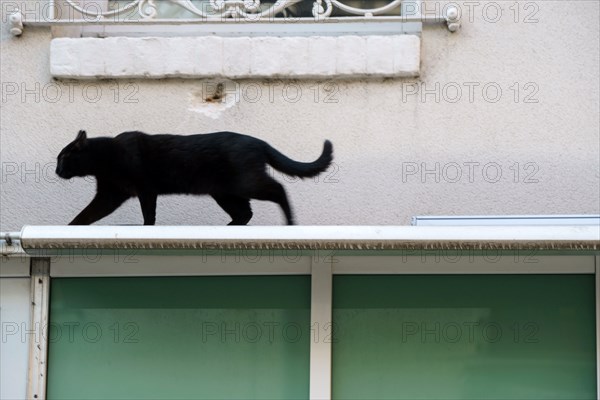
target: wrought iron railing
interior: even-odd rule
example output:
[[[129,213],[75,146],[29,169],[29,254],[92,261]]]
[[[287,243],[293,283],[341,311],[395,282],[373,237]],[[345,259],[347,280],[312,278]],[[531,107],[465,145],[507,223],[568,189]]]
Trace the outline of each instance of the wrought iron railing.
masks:
[[[340,22],[445,22],[451,31],[456,31],[460,25],[460,13],[457,7],[450,5],[442,9],[435,15],[423,15],[419,9],[421,2],[416,0],[60,0],[49,0],[51,13],[36,20],[26,18],[19,10],[10,16],[11,32],[15,35],[21,35],[24,25],[40,26],[57,25],[97,25],[138,24],[142,25],[173,24],[179,25],[204,23],[257,22],[300,22],[304,23],[333,21]]]
[[[263,18],[270,18],[311,17],[317,19],[323,19],[335,16],[353,16],[370,17],[384,15],[391,15],[400,16],[400,11],[402,0],[372,0],[368,1],[360,0],[203,0],[117,0],[109,1],[109,9],[101,12],[96,8],[92,9],[78,5],[75,0],[66,0],[72,7],[80,12],[89,16],[101,15],[107,17],[126,13],[132,15],[131,11],[137,9],[137,13],[140,18],[156,18],[171,17],[178,13],[182,16],[187,15],[194,18],[211,19],[242,19],[255,20]]]

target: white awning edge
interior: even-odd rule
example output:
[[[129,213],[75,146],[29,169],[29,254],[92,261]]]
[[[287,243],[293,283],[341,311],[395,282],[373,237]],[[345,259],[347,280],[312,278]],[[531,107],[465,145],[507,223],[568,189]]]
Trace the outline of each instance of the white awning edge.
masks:
[[[590,226],[371,226],[246,226],[240,227],[218,226],[27,226],[22,229],[19,239],[22,247],[27,254],[35,250],[48,249],[119,249],[130,248],[154,250],[183,249],[209,250],[216,249],[234,249],[369,250],[404,250],[427,249],[462,250],[507,249],[572,250],[600,251],[600,227]]]

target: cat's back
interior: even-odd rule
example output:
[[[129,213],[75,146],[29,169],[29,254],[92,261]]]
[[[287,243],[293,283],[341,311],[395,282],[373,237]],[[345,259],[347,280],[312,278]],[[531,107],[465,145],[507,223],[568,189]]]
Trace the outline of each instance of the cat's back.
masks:
[[[131,151],[138,147],[140,143],[146,139],[149,135],[139,131],[128,131],[122,133],[113,138],[114,143],[118,144],[123,148],[125,148]]]
[[[245,154],[247,158],[251,153],[257,155],[262,153],[265,143],[261,140],[251,136],[228,131],[200,134],[183,135],[169,134],[148,134],[138,131],[122,132],[115,138],[130,154],[139,156],[145,159],[162,160],[171,160],[175,159],[181,161],[189,157],[196,159],[199,155],[207,160],[227,159],[232,160]]]
[[[149,135],[138,132],[130,132],[131,138],[141,139],[147,147],[160,148],[164,151],[173,150],[179,152],[217,152],[228,151],[236,148],[243,147],[249,148],[257,146],[261,147],[264,143],[262,140],[246,135],[228,131],[210,133],[186,135],[164,134]]]
[[[163,153],[171,151],[169,150],[181,151],[189,147],[194,140],[190,140],[189,136],[169,134],[149,134],[139,131],[127,131],[115,136],[114,141],[129,151],[142,154],[147,153],[161,152]]]

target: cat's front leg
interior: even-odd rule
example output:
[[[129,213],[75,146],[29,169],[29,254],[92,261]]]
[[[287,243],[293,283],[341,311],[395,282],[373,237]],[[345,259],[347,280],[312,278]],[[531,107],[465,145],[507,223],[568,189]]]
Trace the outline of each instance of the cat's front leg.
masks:
[[[129,196],[119,193],[98,192],[90,204],[75,217],[68,225],[89,225],[107,216],[117,209]]]
[[[149,193],[145,192],[138,195],[141,207],[144,220],[144,225],[154,225],[156,218],[156,211],[157,195],[154,193]]]

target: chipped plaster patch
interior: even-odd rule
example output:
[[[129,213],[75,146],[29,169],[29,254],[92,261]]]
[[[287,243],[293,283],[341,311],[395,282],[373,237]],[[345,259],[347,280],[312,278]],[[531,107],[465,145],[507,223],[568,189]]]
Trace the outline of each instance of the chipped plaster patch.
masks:
[[[209,81],[202,81],[199,86],[193,89],[189,94],[189,105],[188,110],[197,113],[202,114],[213,119],[217,119],[227,110],[234,107],[239,100],[237,97],[237,82],[226,80],[215,81],[211,80]]]

